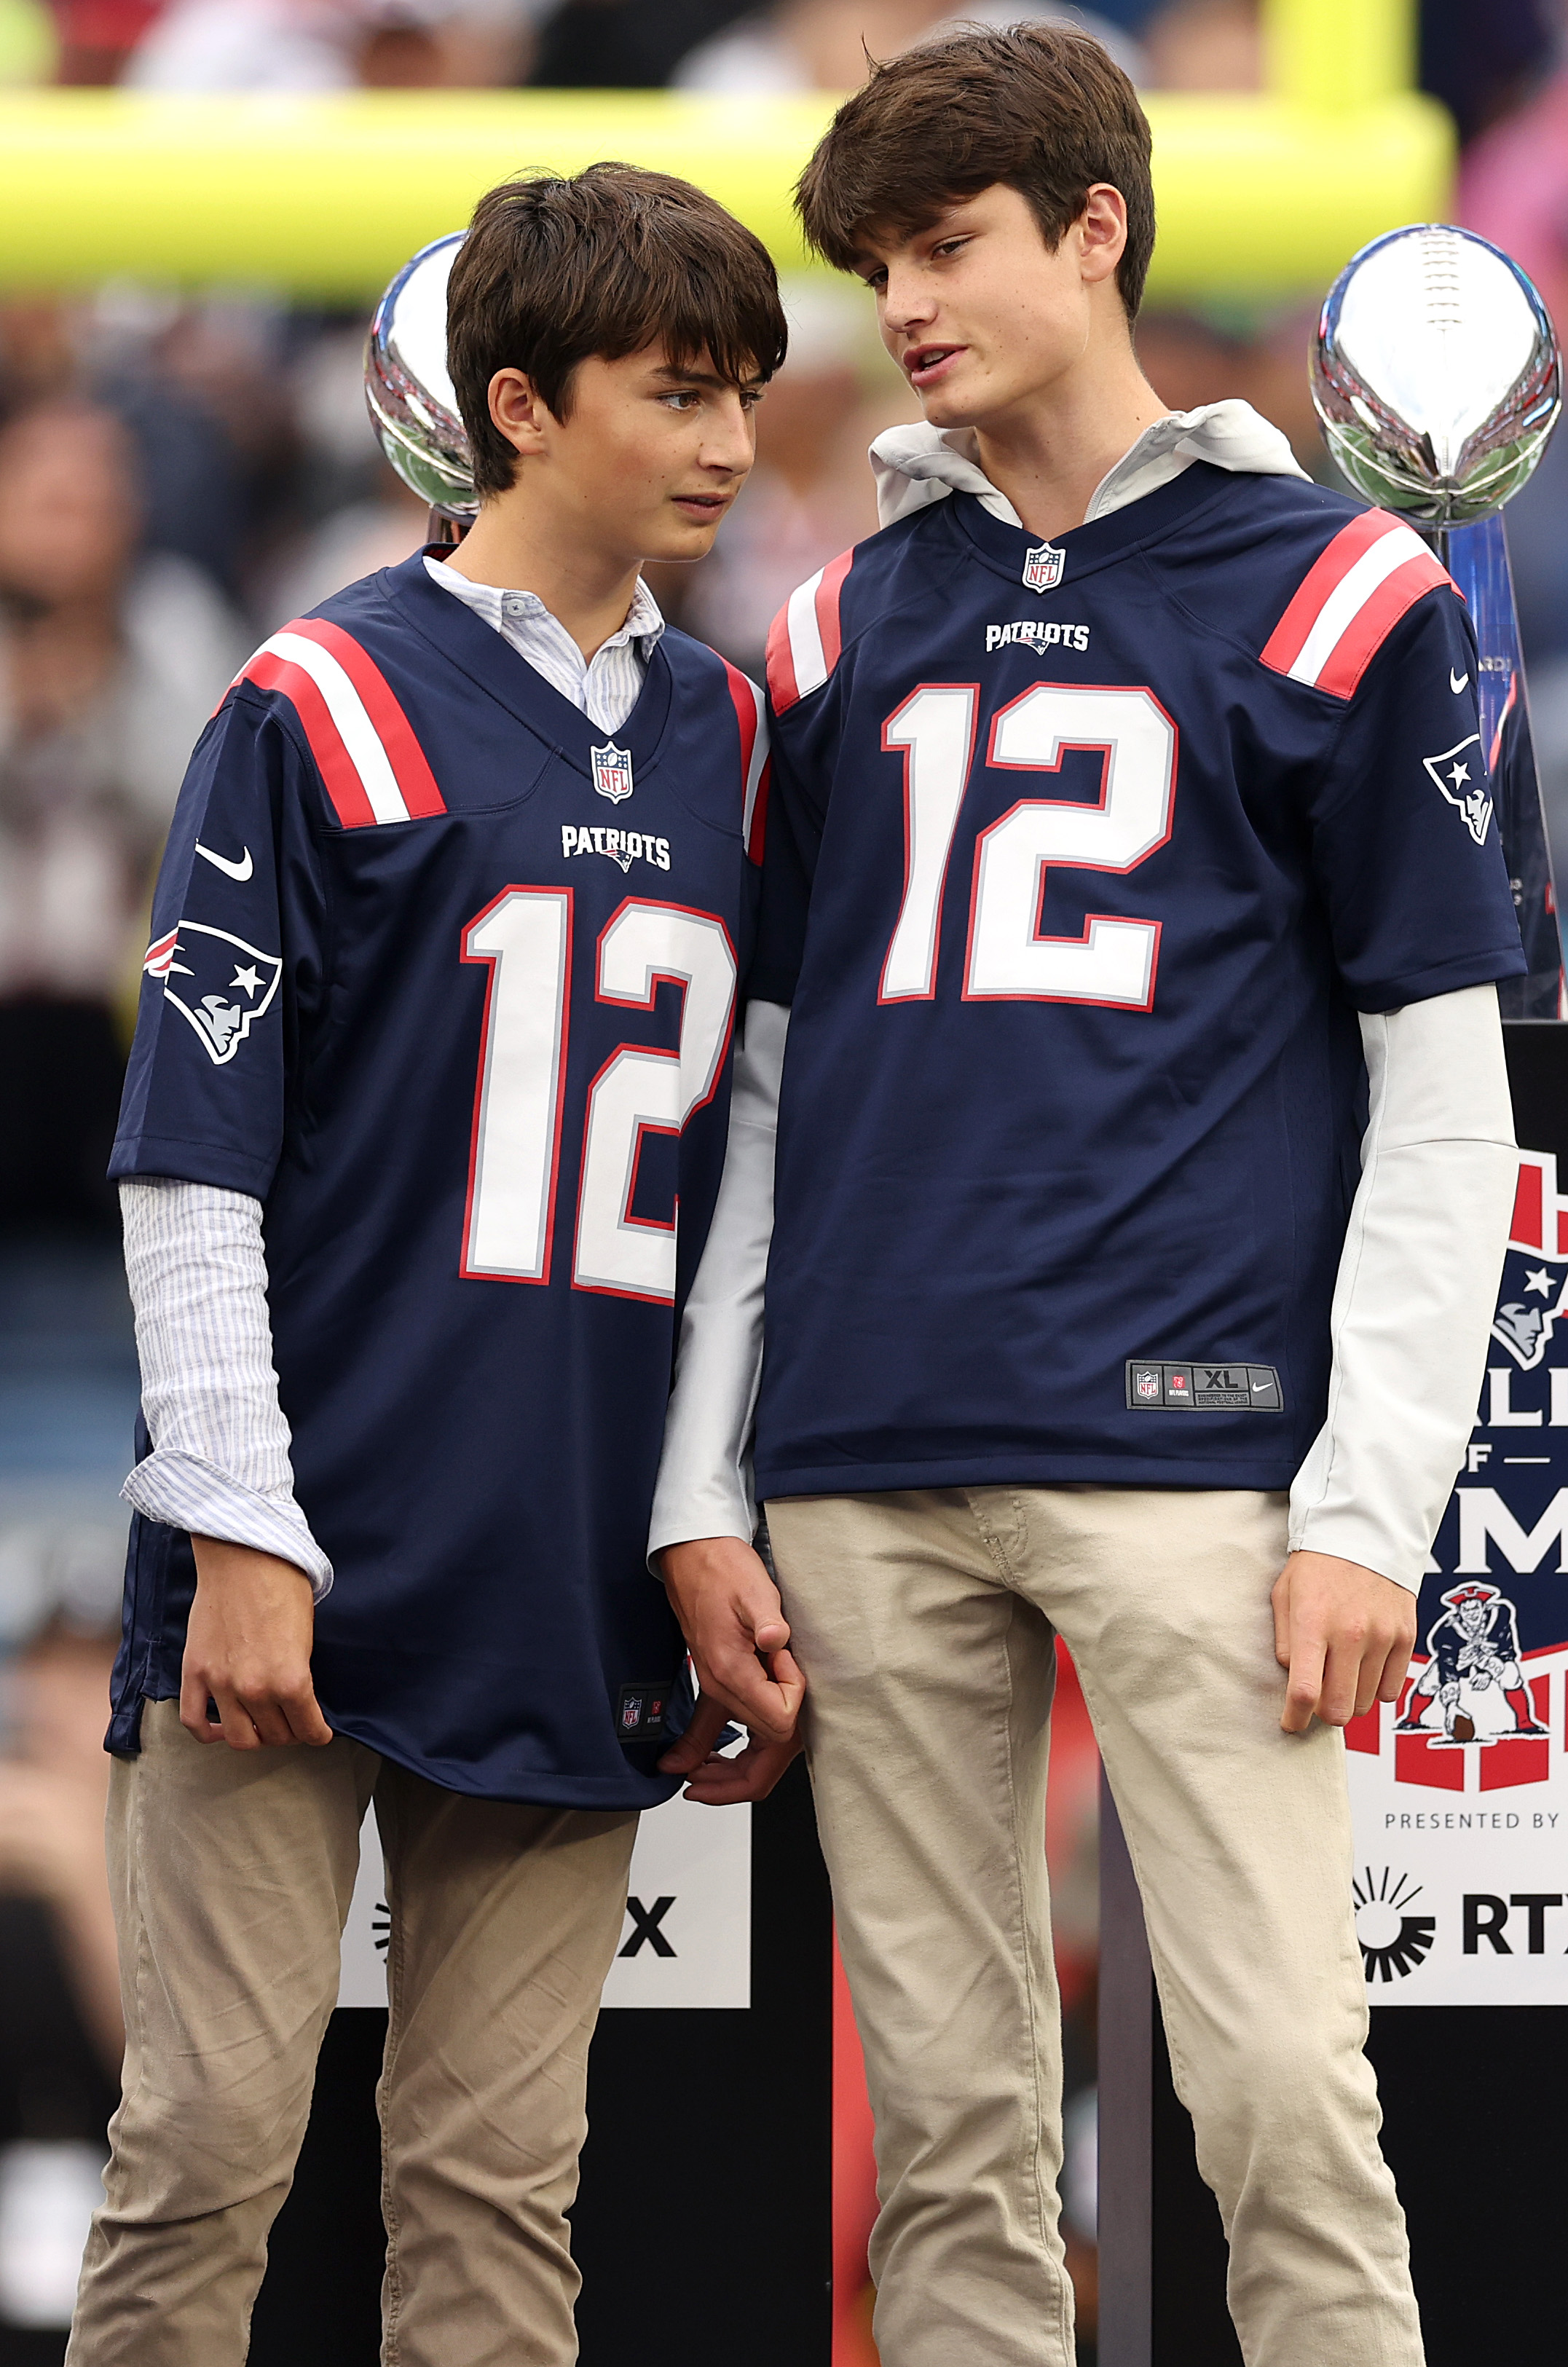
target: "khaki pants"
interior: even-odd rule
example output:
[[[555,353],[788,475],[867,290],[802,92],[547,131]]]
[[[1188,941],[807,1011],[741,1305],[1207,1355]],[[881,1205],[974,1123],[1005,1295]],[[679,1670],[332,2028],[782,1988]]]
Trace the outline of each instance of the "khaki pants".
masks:
[[[380,2091],[388,2248],[383,2359],[391,2367],[564,2367],[577,2357],[572,2310],[578,2285],[564,2214],[576,2191],[589,2042],[622,1923],[636,1817],[477,1801],[434,1786],[349,1739],[243,1754],[186,1735],[174,1700],[144,1704],[141,1755],[113,1765],[107,1833],[128,2037],[123,2101],[112,2124],[106,2201],[88,2238],[68,2367],[242,2367],[271,2223],[288,2189],[310,2109],[317,2054],[338,1988],[340,1936],[354,1888],[361,1818],[373,1795],[385,1849],[391,1914],[389,2028]]]
[[[1055,1632],[1073,1652],[1142,1890],[1174,2073],[1231,2245],[1230,2305],[1249,2367],[1418,2367],[1423,2354],[1402,2214],[1380,2149],[1363,1973],[1351,1919],[1351,1840],[1340,1735],[1322,1726],[1286,1737],[1269,1598],[1286,1550],[1284,1498],[1243,1492],[987,1488],[772,1501],[768,1526],[795,1648],[808,1680],[810,1772],[875,2114],[881,2211],[871,2247],[883,2367],[1072,2367],[1071,2295],[1056,2226],[1061,2059],[1042,1835]]]

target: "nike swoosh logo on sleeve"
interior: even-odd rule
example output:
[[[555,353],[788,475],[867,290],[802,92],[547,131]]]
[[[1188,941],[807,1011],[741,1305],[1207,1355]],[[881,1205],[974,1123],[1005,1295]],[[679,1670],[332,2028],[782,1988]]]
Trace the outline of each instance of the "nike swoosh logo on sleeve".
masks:
[[[1469,672],[1458,675],[1450,669],[1450,681],[1451,692],[1455,695],[1461,695],[1468,685],[1470,679]]]
[[[242,861],[235,862],[216,853],[197,842],[196,852],[231,878],[241,883],[248,881],[254,874],[254,860],[248,846],[244,849]]]

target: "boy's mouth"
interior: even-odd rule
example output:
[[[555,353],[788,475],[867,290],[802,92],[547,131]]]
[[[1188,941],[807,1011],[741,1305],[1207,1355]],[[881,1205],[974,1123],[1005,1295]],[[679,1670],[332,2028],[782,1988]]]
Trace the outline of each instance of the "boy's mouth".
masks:
[[[923,389],[936,383],[953,363],[966,348],[952,344],[929,344],[908,349],[903,358],[903,366],[911,383],[916,389]]]
[[[716,523],[724,515],[733,498],[731,493],[690,493],[672,496],[675,506],[695,523],[704,525]]]

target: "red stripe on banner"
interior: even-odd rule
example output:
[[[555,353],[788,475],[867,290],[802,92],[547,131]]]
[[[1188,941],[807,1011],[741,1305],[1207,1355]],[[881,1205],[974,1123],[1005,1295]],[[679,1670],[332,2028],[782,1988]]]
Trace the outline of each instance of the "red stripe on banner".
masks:
[[[346,828],[373,824],[377,819],[363,784],[314,680],[297,663],[265,649],[247,663],[243,677],[285,696],[294,706],[340,823]]]
[[[382,743],[410,817],[423,817],[446,812],[446,808],[421,745],[390,686],[361,644],[330,620],[298,619],[280,629],[314,640],[338,661],[352,682]]]
[[[1430,1738],[1426,1734],[1407,1734],[1395,1737],[1394,1774],[1395,1783],[1462,1792],[1464,1787],[1464,1751],[1433,1750]]]
[[[1375,1703],[1369,1711],[1348,1720],[1342,1731],[1346,1749],[1376,1756],[1382,1752],[1382,1704]]]
[[[841,650],[841,632],[840,608],[841,588],[853,562],[854,552],[852,549],[834,559],[824,568],[814,603],[827,673],[830,675],[838,662]]]
[[[765,846],[767,811],[772,782],[772,759],[770,755],[764,762],[758,784],[746,850],[749,858],[756,866],[762,864]]]
[[[1540,1167],[1533,1163],[1521,1162],[1518,1172],[1514,1209],[1510,1230],[1510,1240],[1513,1245],[1539,1249],[1544,1248],[1543,1178]]]
[[[1429,591],[1451,580],[1435,555],[1423,549],[1391,572],[1353,617],[1335,645],[1317,677],[1316,687],[1344,699],[1352,698],[1373,655],[1410,607]]]
[[[1505,1732],[1491,1748],[1479,1753],[1478,1789],[1483,1792],[1549,1781],[1551,1773],[1551,1739],[1549,1732],[1535,1738],[1514,1738]],[[1549,1678],[1543,1676],[1528,1680],[1527,1704],[1532,1706],[1536,1724],[1549,1726]],[[1518,1700],[1517,1693],[1509,1697],[1516,1707]]]
[[[1401,523],[1386,513],[1374,509],[1357,516],[1333,538],[1306,574],[1261,652],[1262,663],[1285,674],[1295,662],[1330,595],[1366,550]]]
[[[789,636],[786,604],[777,614],[769,631],[766,647],[766,678],[769,696],[775,714],[782,713],[797,702],[799,697]]]

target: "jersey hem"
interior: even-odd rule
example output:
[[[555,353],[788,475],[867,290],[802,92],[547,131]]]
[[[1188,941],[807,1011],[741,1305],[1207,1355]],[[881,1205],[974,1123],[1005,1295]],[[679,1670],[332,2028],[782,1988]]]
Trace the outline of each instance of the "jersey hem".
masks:
[[[1200,1462],[1194,1458],[1059,1453],[1008,1455],[990,1460],[972,1456],[900,1464],[839,1465],[758,1469],[756,1486],[760,1503],[773,1498],[885,1492],[973,1486],[1093,1484],[1104,1486],[1289,1491],[1301,1460],[1300,1455],[1263,1460],[1236,1457]],[[1202,1414],[1175,1418],[1201,1422]]]
[[[115,1140],[107,1172],[109,1181],[143,1177],[164,1177],[238,1191],[256,1199],[265,1199],[276,1168],[275,1159],[258,1160],[211,1146],[141,1133]]]
[[[633,1812],[661,1806],[673,1796],[686,1779],[678,1777],[632,1778],[640,1787],[634,1793],[626,1783],[544,1775],[529,1779],[526,1792],[455,1781],[450,1774],[434,1772],[443,1762],[421,1761],[390,1747],[371,1722],[329,1718],[334,1735],[344,1735],[441,1789],[467,1797],[589,1810]],[[113,1756],[139,1755],[141,1708],[145,1701],[179,1697],[176,1692],[163,1693],[152,1686],[115,1703],[104,1748]]]
[[[344,1734],[439,1788],[465,1796],[570,1808],[634,1811],[663,1805],[679,1790],[686,1778],[639,1776],[630,1770],[626,1780],[542,1773],[525,1777],[526,1790],[479,1784],[464,1770],[465,1781],[437,1759],[418,1759],[391,1746],[371,1720],[333,1719],[327,1706],[322,1705],[335,1734]],[[673,1747],[673,1736],[660,1748]]]
[[[1372,1016],[1472,986],[1492,983],[1528,973],[1528,959],[1521,947],[1457,957],[1393,980],[1366,985],[1355,991],[1355,1008]]]

